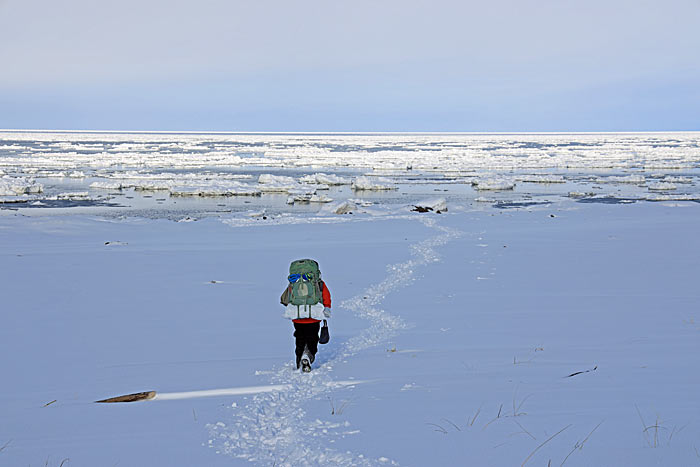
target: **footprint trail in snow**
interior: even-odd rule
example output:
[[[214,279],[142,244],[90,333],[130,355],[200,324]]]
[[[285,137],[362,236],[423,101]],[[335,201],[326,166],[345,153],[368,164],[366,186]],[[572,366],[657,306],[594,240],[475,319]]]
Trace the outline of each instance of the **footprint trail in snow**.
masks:
[[[303,374],[291,370],[288,363],[274,370],[268,383],[272,385],[283,385],[290,390],[268,392],[255,395],[246,406],[234,408],[232,423],[219,422],[207,425],[210,435],[209,445],[218,453],[246,460],[259,465],[294,466],[330,465],[343,466],[398,465],[387,458],[371,459],[360,453],[336,450],[329,447],[328,440],[351,433],[348,422],[341,423],[307,419],[303,407],[307,402],[330,394],[339,387],[347,386],[347,382],[336,382],[332,377],[332,369],[354,354],[386,342],[406,326],[402,319],[380,308],[386,295],[408,285],[413,281],[416,268],[438,262],[440,257],[434,249],[461,235],[460,231],[437,225],[434,218],[421,218],[422,223],[440,232],[438,235],[411,246],[411,258],[405,262],[387,266],[388,276],[381,282],[370,287],[358,295],[341,303],[341,308],[360,317],[369,322],[369,327],[360,334],[348,339],[323,366],[308,374]]]

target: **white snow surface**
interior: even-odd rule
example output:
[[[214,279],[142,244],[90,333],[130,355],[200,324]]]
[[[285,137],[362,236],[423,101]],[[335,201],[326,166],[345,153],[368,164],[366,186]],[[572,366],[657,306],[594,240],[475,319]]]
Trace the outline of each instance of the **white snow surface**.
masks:
[[[696,133],[553,135],[210,135],[1,132],[0,141],[1,198],[0,205],[0,279],[4,320],[0,330],[3,384],[0,393],[0,465],[306,466],[443,465],[612,465],[619,466],[697,465],[700,410],[695,395],[700,392],[699,312],[700,202],[700,136]],[[290,261],[302,257],[317,258],[333,299],[330,344],[321,345],[311,374],[295,371],[293,330],[279,303]],[[157,391],[155,400],[122,404],[94,404],[97,399],[150,390]],[[363,177],[394,189],[356,191],[346,182]],[[450,206],[444,214],[410,212],[411,205]],[[489,180],[507,180],[513,187],[478,193]],[[264,187],[286,187],[286,191],[262,191]]]

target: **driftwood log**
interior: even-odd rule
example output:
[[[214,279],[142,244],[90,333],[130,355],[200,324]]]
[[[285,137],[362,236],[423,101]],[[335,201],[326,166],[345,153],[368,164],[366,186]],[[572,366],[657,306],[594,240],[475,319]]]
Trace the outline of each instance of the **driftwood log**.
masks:
[[[97,403],[107,403],[128,402],[132,402],[146,400],[150,400],[156,397],[156,391],[148,391],[146,392],[142,392],[120,396],[106,399],[102,400],[94,401]]]

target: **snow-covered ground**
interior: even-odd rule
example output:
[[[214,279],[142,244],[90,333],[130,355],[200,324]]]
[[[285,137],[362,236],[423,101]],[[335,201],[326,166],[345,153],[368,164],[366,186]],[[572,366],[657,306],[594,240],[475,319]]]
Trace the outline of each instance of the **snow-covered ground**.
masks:
[[[87,465],[549,465],[696,465],[700,460],[700,375],[700,292],[696,284],[700,270],[699,135],[164,135],[1,133],[0,142],[0,280],[5,321],[0,328],[2,386],[0,390],[0,465]],[[320,348],[314,373],[293,372],[293,332],[278,303],[291,259],[317,258],[334,300],[330,343]],[[122,404],[94,404],[100,398],[156,390],[155,400]],[[334,199],[326,203],[309,202],[312,195]]]

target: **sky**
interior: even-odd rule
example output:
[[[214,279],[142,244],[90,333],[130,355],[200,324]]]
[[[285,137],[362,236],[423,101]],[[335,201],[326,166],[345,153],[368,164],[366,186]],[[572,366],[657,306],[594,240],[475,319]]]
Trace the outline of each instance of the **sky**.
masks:
[[[448,1],[344,0],[202,0],[198,1],[154,0],[99,2],[92,0],[0,0],[0,129],[42,129],[245,131],[631,131],[700,130],[700,1],[534,0]]]

